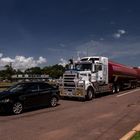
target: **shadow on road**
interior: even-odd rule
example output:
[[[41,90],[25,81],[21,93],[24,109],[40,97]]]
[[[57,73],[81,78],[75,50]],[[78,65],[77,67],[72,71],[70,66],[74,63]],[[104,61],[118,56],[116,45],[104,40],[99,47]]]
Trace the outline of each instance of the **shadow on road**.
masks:
[[[33,112],[45,109],[49,108],[47,109],[52,108],[56,108],[61,104],[58,103],[56,107],[51,107],[47,105],[48,106],[44,106],[32,107],[28,109],[23,110],[22,114],[27,114],[25,113]],[[14,114],[10,112],[2,111],[0,112],[0,116],[14,116]],[[16,114],[15,116],[17,116]]]

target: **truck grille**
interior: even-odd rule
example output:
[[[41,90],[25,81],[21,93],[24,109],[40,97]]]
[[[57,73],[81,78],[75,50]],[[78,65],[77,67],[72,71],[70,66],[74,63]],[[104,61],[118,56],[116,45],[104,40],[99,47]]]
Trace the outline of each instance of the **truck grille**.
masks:
[[[77,74],[76,73],[74,74],[64,74],[63,76],[63,80],[64,88],[75,88],[76,86],[75,81],[74,83],[74,79],[76,79]]]

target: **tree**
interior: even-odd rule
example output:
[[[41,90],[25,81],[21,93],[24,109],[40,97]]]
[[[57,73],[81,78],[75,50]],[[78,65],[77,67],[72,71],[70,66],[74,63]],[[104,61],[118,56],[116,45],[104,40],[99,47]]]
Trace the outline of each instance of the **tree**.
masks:
[[[10,80],[11,82],[12,78],[12,75],[16,74],[16,70],[12,68],[12,67],[11,63],[10,65],[5,65],[5,70],[1,70],[0,73],[0,78],[3,80]]]
[[[58,78],[63,75],[65,68],[63,66],[59,65],[57,65],[57,64],[52,66],[46,67],[43,68],[43,73],[48,75],[53,78]]]
[[[39,75],[37,74],[41,75],[42,73],[42,71],[40,67],[35,67],[25,70],[25,73],[28,74],[32,74]]]

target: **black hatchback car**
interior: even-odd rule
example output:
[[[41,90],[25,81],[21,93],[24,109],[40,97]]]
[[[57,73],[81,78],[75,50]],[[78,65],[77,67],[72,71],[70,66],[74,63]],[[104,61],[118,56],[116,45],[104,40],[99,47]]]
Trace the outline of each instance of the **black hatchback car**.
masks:
[[[58,88],[56,88],[49,84],[44,82],[22,82],[24,83],[19,83],[11,87],[7,90],[2,92],[0,92],[0,111],[1,109],[4,111],[9,112],[9,111],[15,114],[20,114],[23,110],[24,109],[37,106],[48,105],[54,107],[56,106],[59,100],[59,92]]]

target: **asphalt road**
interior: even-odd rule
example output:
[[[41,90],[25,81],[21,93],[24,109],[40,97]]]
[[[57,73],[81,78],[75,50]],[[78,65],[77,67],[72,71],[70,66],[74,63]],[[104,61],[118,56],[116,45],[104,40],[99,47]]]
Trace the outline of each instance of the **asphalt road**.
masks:
[[[122,92],[118,94],[103,96],[97,98],[91,101],[84,102],[75,100],[60,100],[59,105],[54,108],[46,108],[35,110],[29,111],[19,115],[6,116],[0,113],[0,140],[117,140],[130,130],[136,125],[140,122],[140,87],[139,89]]]

